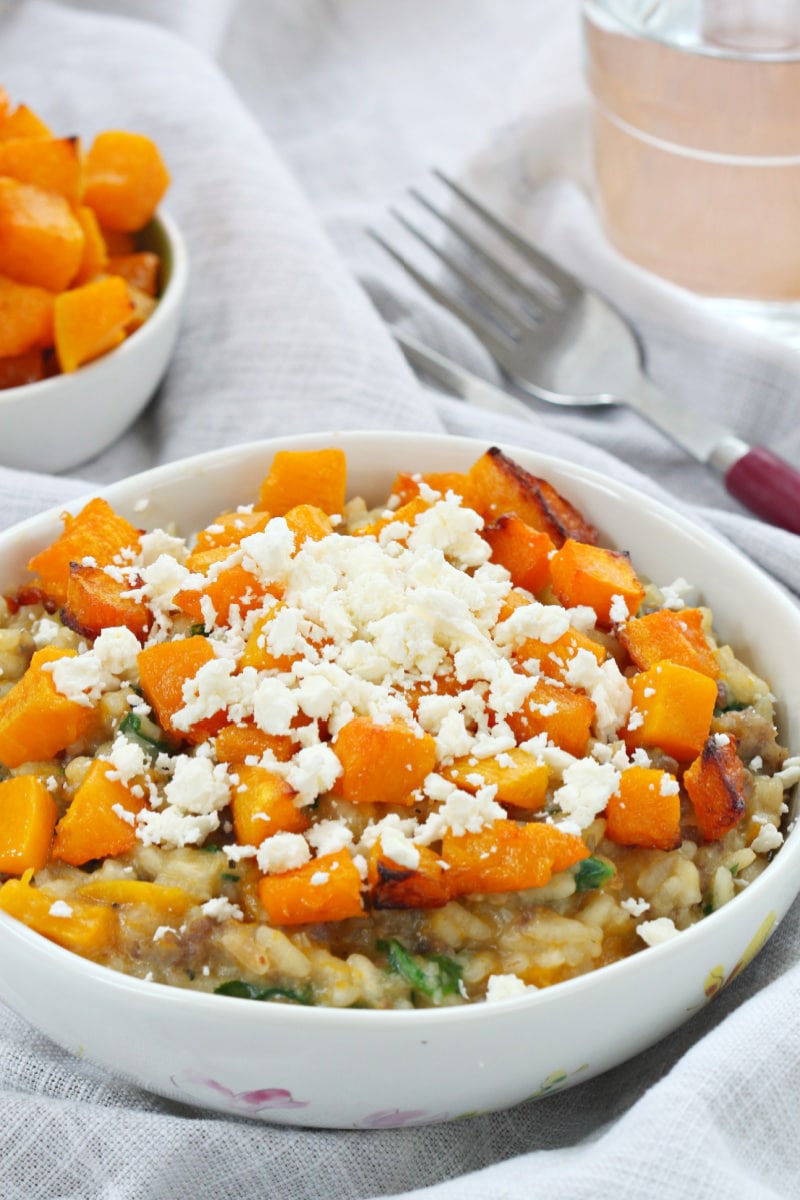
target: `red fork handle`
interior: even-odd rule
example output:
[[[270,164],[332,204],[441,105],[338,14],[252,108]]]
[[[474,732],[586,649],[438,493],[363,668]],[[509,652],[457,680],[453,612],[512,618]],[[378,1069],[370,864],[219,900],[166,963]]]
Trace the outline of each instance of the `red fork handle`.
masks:
[[[774,453],[761,445],[749,449],[729,467],[724,477],[727,490],[743,504],[764,520],[796,534],[800,534],[800,472]]]

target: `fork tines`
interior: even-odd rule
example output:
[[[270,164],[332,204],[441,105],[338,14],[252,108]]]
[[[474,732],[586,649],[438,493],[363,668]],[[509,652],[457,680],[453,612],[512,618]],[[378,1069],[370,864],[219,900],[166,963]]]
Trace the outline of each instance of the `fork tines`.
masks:
[[[582,289],[576,280],[463,187],[436,168],[433,175],[466,207],[470,214],[514,251],[532,271],[526,280],[510,269],[458,220],[414,187],[409,190],[410,197],[447,229],[468,252],[467,256],[457,256],[440,246],[416,223],[395,208],[390,210],[394,218],[464,286],[464,300],[436,283],[407,257],[373,229],[370,234],[428,295],[448,309],[475,332],[493,354],[500,355],[505,346],[541,325],[549,313],[561,311]],[[479,264],[483,278],[478,278],[475,266],[468,263],[470,259]]]

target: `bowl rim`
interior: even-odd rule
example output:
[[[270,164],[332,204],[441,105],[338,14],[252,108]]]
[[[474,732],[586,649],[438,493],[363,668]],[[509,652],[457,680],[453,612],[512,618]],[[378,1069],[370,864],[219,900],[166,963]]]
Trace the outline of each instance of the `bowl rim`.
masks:
[[[171,266],[166,286],[151,317],[132,335],[111,351],[67,374],[59,374],[28,384],[0,390],[0,409],[24,402],[44,399],[61,389],[76,387],[76,381],[102,382],[102,372],[110,370],[109,364],[124,366],[158,334],[162,325],[180,309],[187,289],[189,269],[188,253],[185,241],[176,222],[166,209],[159,208],[151,220],[158,225],[170,248]]]
[[[714,931],[736,922],[757,904],[764,890],[774,891],[777,881],[790,874],[798,880],[787,892],[793,900],[800,890],[800,822],[793,822],[775,859],[735,900],[668,940],[558,984],[495,1002],[478,1002],[460,1006],[402,1010],[360,1009],[244,1002],[239,998],[148,981],[89,960],[51,941],[0,910],[0,932],[19,939],[38,955],[52,956],[55,969],[81,975],[105,988],[130,992],[148,1005],[177,1005],[211,1015],[237,1003],[238,1021],[261,1023],[290,1019],[308,1027],[333,1022],[337,1025],[368,1022],[372,1028],[420,1026],[427,1021],[469,1022],[484,1020],[513,1008],[544,1008],[593,987],[645,971],[653,953],[663,961],[684,953],[683,947],[711,938]],[[788,593],[760,567],[715,530],[669,508],[665,502],[603,472],[542,451],[477,437],[399,430],[323,430],[317,432],[273,437],[211,450],[166,463],[93,489],[0,531],[0,556],[7,540],[31,531],[36,525],[56,520],[65,510],[76,511],[94,496],[114,497],[119,491],[145,495],[148,488],[176,484],[199,470],[230,468],[242,454],[248,459],[282,449],[305,449],[413,440],[415,445],[484,451],[491,443],[509,454],[528,455],[542,465],[614,494],[616,499],[637,503],[677,528],[682,535],[701,540],[724,559],[755,576],[774,601],[800,629],[800,613]]]

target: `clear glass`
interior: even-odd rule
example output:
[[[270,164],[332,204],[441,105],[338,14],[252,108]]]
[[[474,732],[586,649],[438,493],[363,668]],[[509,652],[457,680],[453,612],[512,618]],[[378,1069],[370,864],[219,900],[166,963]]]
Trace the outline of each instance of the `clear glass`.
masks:
[[[644,267],[703,296],[721,312],[800,345],[800,0],[583,0],[586,73],[593,100],[595,172],[599,206],[609,238],[622,253]]]

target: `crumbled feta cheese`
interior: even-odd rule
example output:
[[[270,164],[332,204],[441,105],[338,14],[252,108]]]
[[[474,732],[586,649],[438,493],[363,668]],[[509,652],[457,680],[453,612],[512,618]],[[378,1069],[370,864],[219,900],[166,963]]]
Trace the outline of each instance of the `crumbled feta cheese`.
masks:
[[[214,897],[201,905],[201,913],[217,921],[222,921],[228,919],[242,921],[244,915],[241,908],[224,897]]]
[[[680,933],[671,919],[666,917],[661,917],[640,923],[636,928],[637,933],[648,946],[655,946],[670,940]]]
[[[256,856],[259,869],[263,874],[280,874],[300,867],[310,860],[311,856],[308,843],[301,834],[279,833],[265,839],[258,848]]]
[[[620,901],[620,907],[629,913],[632,917],[637,918],[649,910],[650,904],[642,898],[634,899],[633,896]]]
[[[761,827],[758,833],[750,844],[750,849],[757,853],[766,853],[778,849],[783,843],[783,835],[777,827],[769,822],[765,822]]]
[[[49,915],[60,918],[70,918],[73,914],[73,910],[71,906],[63,900],[60,899],[53,902],[48,911]]]
[[[610,763],[599,763],[592,758],[574,761],[563,773],[563,784],[554,794],[554,801],[565,815],[570,818],[583,830],[606,808],[609,800],[619,790],[620,774]]]
[[[625,598],[619,594],[613,594],[609,610],[610,621],[614,624],[623,624],[628,620],[631,615]]]
[[[516,998],[523,995],[533,993],[539,990],[533,985],[527,984],[515,974],[496,974],[489,977],[487,985],[486,998],[487,1002],[493,1002]]]

